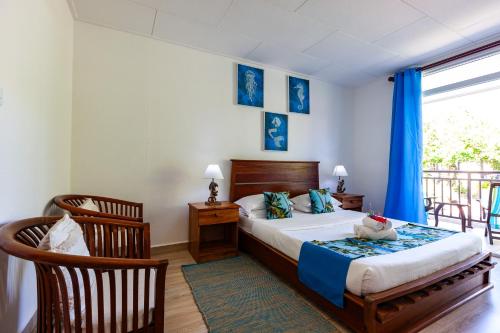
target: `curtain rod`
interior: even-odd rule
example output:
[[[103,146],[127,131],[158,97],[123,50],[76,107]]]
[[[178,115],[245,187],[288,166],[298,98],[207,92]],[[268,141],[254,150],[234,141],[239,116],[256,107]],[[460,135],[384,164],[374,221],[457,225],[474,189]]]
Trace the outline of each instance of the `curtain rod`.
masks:
[[[498,40],[482,46],[481,46],[459,54],[452,56],[430,64],[417,68],[417,71],[423,71],[437,67],[447,63],[453,62],[453,61],[468,57],[468,56],[476,54],[490,49],[500,46],[500,40]],[[394,82],[394,76],[390,76],[387,81]]]

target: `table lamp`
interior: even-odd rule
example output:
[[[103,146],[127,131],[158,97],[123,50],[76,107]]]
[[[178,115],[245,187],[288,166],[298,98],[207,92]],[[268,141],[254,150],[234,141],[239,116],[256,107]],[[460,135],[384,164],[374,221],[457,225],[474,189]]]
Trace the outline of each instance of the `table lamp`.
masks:
[[[218,194],[218,185],[215,181],[215,179],[219,180],[223,180],[224,178],[220,168],[219,165],[215,164],[211,164],[207,166],[207,167],[204,174],[204,178],[211,179],[213,179],[212,180],[209,186],[210,194],[209,198],[208,199],[205,203],[207,205],[213,206],[214,205],[219,205],[221,204],[216,198]]]
[[[338,180],[337,193],[345,193],[344,180],[340,178],[348,176],[348,174],[344,166],[342,165],[336,165],[333,172],[333,176],[338,176]]]

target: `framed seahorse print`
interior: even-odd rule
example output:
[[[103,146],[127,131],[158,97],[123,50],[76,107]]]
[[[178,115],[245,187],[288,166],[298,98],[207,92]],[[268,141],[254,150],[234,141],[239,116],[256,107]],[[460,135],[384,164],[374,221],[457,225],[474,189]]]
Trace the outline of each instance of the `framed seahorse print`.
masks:
[[[288,76],[288,90],[289,112],[306,114],[310,114],[310,107],[309,84],[309,80]]]

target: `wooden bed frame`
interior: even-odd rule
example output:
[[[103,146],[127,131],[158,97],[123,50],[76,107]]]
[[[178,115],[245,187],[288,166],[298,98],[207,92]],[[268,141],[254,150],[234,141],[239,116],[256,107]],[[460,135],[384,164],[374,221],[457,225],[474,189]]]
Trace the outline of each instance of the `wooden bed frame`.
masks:
[[[492,288],[490,281],[490,270],[495,266],[491,261],[491,253],[482,253],[473,256],[464,261],[424,277],[382,292],[371,294],[361,297],[346,291],[343,309],[337,307],[301,283],[298,278],[296,261],[250,234],[240,228],[239,233],[239,249],[255,257],[279,276],[329,314],[343,322],[356,332],[416,332],[429,325],[466,302]],[[305,193],[311,188],[319,188],[318,162],[241,160],[232,160],[232,167],[230,191],[230,200],[234,202],[242,197],[267,191],[290,191],[292,196]]]

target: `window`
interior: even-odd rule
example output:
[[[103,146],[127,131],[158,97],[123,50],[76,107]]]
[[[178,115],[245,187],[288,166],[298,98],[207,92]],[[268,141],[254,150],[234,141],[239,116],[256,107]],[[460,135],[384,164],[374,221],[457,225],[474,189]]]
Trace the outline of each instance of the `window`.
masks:
[[[440,70],[433,73],[425,73],[422,80],[423,100],[422,110],[424,146],[423,174],[425,197],[436,197],[436,201],[447,202],[456,201],[471,205],[471,211],[468,215],[469,221],[483,221],[481,205],[486,205],[490,183],[494,179],[500,179],[500,54],[495,54],[477,60]],[[458,217],[458,212],[448,206],[441,214],[449,217]]]
[[[480,170],[500,170],[500,54],[426,75],[422,79],[423,99],[424,159],[424,169]]]

